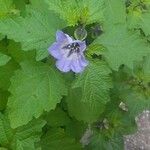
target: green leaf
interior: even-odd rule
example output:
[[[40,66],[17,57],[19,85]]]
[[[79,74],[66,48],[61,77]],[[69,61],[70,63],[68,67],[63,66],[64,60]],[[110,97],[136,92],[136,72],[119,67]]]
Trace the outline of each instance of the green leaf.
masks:
[[[14,13],[15,12],[15,8],[13,4],[13,1],[11,0],[0,0],[0,18],[9,16],[10,15]]]
[[[10,84],[10,79],[14,73],[15,70],[18,69],[18,65],[12,60],[8,62],[5,66],[1,66],[0,69],[0,88],[4,89],[2,90],[7,90],[9,88]]]
[[[57,108],[56,109],[51,111],[45,116],[45,120],[46,120],[48,125],[52,127],[57,127],[64,126],[68,125],[71,121],[66,112],[65,112],[60,108],[59,107]]]
[[[139,10],[133,10],[131,11],[130,9],[130,13],[128,15],[128,24],[129,28],[141,28],[146,36],[150,35],[150,29],[148,25],[150,22],[150,11],[145,12],[143,13]]]
[[[48,131],[44,137],[42,137],[41,146],[42,144],[42,150],[80,150],[82,149],[80,144],[75,141],[76,140],[68,136],[67,135],[64,131],[63,129],[52,129]]]
[[[12,138],[13,134],[8,121],[7,117],[3,115],[0,113],[0,144],[5,146],[6,145],[8,144],[10,139]]]
[[[82,120],[89,123],[96,121],[101,113],[104,111],[106,103],[109,101],[109,91],[112,86],[111,81],[111,79],[109,75],[111,72],[104,62],[91,62],[88,67],[87,70],[77,77],[77,78],[74,84],[73,85],[73,89],[74,90],[70,91],[70,95],[68,96],[67,101],[69,112],[71,116],[75,116],[78,120]]]
[[[45,124],[45,121],[41,120],[34,120],[27,125],[25,126],[20,127],[16,129],[15,130],[11,129],[9,121],[6,115],[2,115],[0,112],[0,144],[4,147],[9,148],[7,149],[18,150],[36,150],[35,145],[40,139],[41,134],[42,130],[42,128]]]
[[[134,61],[138,61],[142,60],[143,56],[146,56],[150,51],[148,45],[143,38],[139,36],[139,33],[135,32],[131,32],[126,29],[126,26],[122,25],[114,25],[116,26],[111,26],[111,30],[106,30],[103,35],[99,37],[96,41],[96,43],[99,43],[104,45],[107,49],[108,50],[104,52],[104,55],[105,57],[112,69],[117,70],[118,70],[119,66],[123,64],[128,66],[129,68],[133,68]]]
[[[88,102],[92,104],[94,101],[97,102],[104,104],[106,104],[109,100],[109,91],[112,86],[111,81],[110,75],[108,75],[112,72],[110,70],[105,63],[106,62],[90,62],[89,66],[88,66],[87,70],[85,70],[82,74],[78,76],[73,85],[72,88],[81,88],[82,90],[82,97],[81,101],[86,102]]]
[[[109,139],[103,135],[99,133],[96,133],[93,137],[91,142],[87,149],[89,150],[93,149],[91,150],[101,150],[99,149],[106,150],[122,150],[123,148],[123,140],[122,136],[118,135],[115,135],[113,136]]]
[[[38,118],[43,112],[44,111],[49,111],[53,109],[55,109],[57,103],[59,103],[62,97],[62,96],[67,94],[67,92],[64,80],[62,78],[61,74],[48,66],[42,63],[30,62],[23,62],[19,65],[21,65],[21,70],[16,71],[16,72],[12,79],[11,80],[11,85],[9,90],[11,93],[13,95],[9,98],[8,103],[8,110],[10,122],[12,127],[15,128],[22,125],[27,124],[33,117]]]
[[[144,75],[148,77],[150,81],[150,55],[149,55],[145,58],[143,68]]]
[[[48,56],[48,47],[54,42],[56,29],[57,30],[63,27],[64,27],[64,22],[57,17],[57,16],[50,12],[49,13],[46,11],[42,11],[42,12],[35,9],[28,8],[27,11],[28,13],[25,18],[21,17],[8,18],[0,20],[0,33],[7,35],[8,38],[11,39],[15,40],[17,42],[21,42],[23,50],[27,51],[30,50],[36,49],[37,51],[37,60],[40,60]]]
[[[137,92],[139,91],[135,91],[130,89],[127,92],[126,94],[126,92],[122,93],[120,97],[121,97],[124,102],[127,106],[129,111],[128,110],[129,117],[133,119],[140,113],[142,113],[143,110],[150,110],[150,99],[149,97],[147,98],[143,95],[140,93]]]
[[[0,34],[0,40],[2,40],[5,36]]]
[[[90,24],[95,22],[99,22],[102,21],[103,17],[103,9],[104,1],[102,0],[71,0],[73,1],[68,0],[62,1],[64,0],[57,0],[53,1],[49,0],[45,0],[49,6],[49,9],[52,10],[58,14],[65,20],[68,22],[68,25],[75,25],[79,22],[85,24]]]
[[[97,120],[100,114],[103,112],[104,108],[104,104],[99,103],[101,102],[96,101],[95,100],[92,104],[88,102],[85,102],[81,101],[82,97],[81,91],[80,87],[78,90],[77,88],[72,90],[69,93],[68,97],[66,99],[67,104],[69,113],[69,115],[76,118],[77,120],[86,122],[91,123]]]
[[[0,52],[0,66],[2,66],[6,64],[7,64],[7,63],[11,58],[8,56]]]
[[[7,47],[8,53],[12,58],[13,59],[18,63],[20,63],[22,61],[35,59],[35,55],[36,57],[35,52],[34,50],[32,51],[22,51],[20,43],[17,43],[13,41],[9,41],[9,43]]]
[[[110,28],[108,27],[112,26],[112,24],[125,23],[126,21],[126,11],[125,2],[122,0],[105,0],[105,4],[104,15],[105,18],[104,23],[104,28],[107,28],[105,27]]]
[[[40,141],[40,137],[42,133],[42,128],[45,124],[46,122],[42,120],[33,120],[33,121],[28,124],[28,125],[20,127],[16,129],[16,132],[13,137],[11,146],[13,150],[36,150],[36,143]]]
[[[9,94],[9,93],[10,92],[6,91],[0,89],[0,108],[1,112],[3,109],[4,111],[6,107]]]

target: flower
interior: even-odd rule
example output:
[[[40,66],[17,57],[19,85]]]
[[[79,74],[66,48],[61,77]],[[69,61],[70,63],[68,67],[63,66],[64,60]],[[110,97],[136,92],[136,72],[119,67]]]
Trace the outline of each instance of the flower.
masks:
[[[57,31],[56,34],[56,42],[55,42],[50,46],[48,50],[51,55],[57,60],[56,62],[56,66],[60,71],[65,72],[74,71],[72,72],[78,73],[82,72],[87,65],[88,65],[88,61],[85,59],[84,52],[86,49],[86,45],[85,41],[76,40],[72,39],[69,35],[66,34],[61,31]]]

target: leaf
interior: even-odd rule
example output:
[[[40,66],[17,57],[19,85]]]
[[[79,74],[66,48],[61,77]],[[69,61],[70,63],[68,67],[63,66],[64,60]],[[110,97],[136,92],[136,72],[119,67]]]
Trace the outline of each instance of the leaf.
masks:
[[[11,0],[0,0],[0,18],[5,17],[6,17],[12,14],[15,9],[14,4],[13,6],[13,1]]]
[[[12,128],[16,128],[17,127],[28,123],[33,117],[38,118],[43,112],[44,111],[51,111],[49,110],[55,109],[57,103],[59,103],[63,95],[66,95],[67,92],[66,87],[61,75],[56,71],[52,68],[49,67],[49,66],[42,63],[30,62],[23,62],[19,65],[21,65],[21,70],[16,71],[15,75],[12,77],[11,81],[11,85],[9,91],[11,92],[12,96],[9,98],[8,103],[8,109],[9,117]]]
[[[2,90],[7,90],[9,88],[10,84],[10,79],[14,73],[15,70],[18,69],[18,65],[12,60],[8,62],[5,66],[1,66],[0,69],[0,88],[4,89]]]
[[[103,135],[99,133],[96,133],[92,139],[91,144],[89,145],[87,149],[89,150],[93,149],[91,150],[101,150],[99,149],[108,150],[122,150],[123,148],[123,140],[121,136],[122,135],[115,135],[113,136],[109,139]]]
[[[17,43],[13,41],[9,41],[9,43],[7,47],[8,53],[12,58],[13,59],[18,63],[20,63],[22,61],[35,59],[35,51],[34,50],[32,51],[22,51],[20,43]]]
[[[69,113],[69,115],[76,118],[77,120],[86,122],[91,123],[97,120],[99,116],[103,111],[105,106],[100,103],[96,101],[95,100],[92,104],[88,102],[85,102],[81,101],[82,97],[81,91],[80,87],[78,90],[77,88],[72,90],[69,93],[68,97],[66,99],[67,104]]]
[[[48,47],[53,43],[55,38],[55,34],[56,30],[60,29],[60,28],[64,27],[64,22],[57,17],[57,16],[52,13],[48,13],[45,11],[42,12],[35,9],[28,8],[27,11],[28,13],[25,18],[21,17],[17,17],[2,19],[0,21],[0,33],[7,35],[8,38],[11,39],[15,40],[17,42],[21,42],[23,50],[27,51],[30,50],[36,49],[37,51],[37,60],[40,60],[48,56]]]
[[[0,89],[0,109],[1,111],[5,110],[6,107],[9,94],[9,93],[10,92],[6,91]]]
[[[13,150],[28,150],[26,149],[32,150],[36,150],[36,143],[40,141],[40,137],[42,133],[42,128],[45,124],[46,122],[43,120],[33,120],[33,121],[28,124],[28,125],[17,128],[13,138],[11,148],[12,146]]]
[[[130,93],[128,90],[128,93],[124,94],[122,92],[122,95],[120,96],[123,100],[124,102],[127,106],[129,111],[128,110],[129,117],[133,119],[140,113],[144,110],[150,110],[150,98],[146,98],[145,96],[140,93],[139,93],[136,91],[132,90],[132,92],[130,89]]]
[[[47,125],[51,126],[52,127],[57,127],[64,126],[68,125],[71,121],[69,117],[67,115],[62,109],[58,107],[59,108],[55,108],[57,109],[50,111],[45,117],[46,122],[47,120]]]
[[[75,88],[79,88],[79,86],[82,90],[82,97],[81,101],[86,102],[92,103],[95,101],[99,102],[103,104],[106,104],[109,100],[109,91],[112,86],[111,81],[111,79],[109,75],[111,72],[110,70],[105,63],[106,62],[90,62],[89,66],[86,71],[85,71],[80,75],[77,78],[74,83],[72,87]]]
[[[129,10],[129,12],[127,16],[128,26],[131,29],[135,28],[138,29],[142,29],[145,35],[148,36],[150,35],[150,29],[148,24],[150,23],[150,7],[148,10],[148,8],[145,10],[141,10],[140,6],[141,5],[137,4],[136,3],[135,8],[133,7],[130,8],[130,6],[128,12]],[[147,6],[144,3],[146,9]]]
[[[27,149],[31,150],[35,150],[35,143],[39,141],[41,136],[42,128],[45,124],[45,121],[41,120],[34,120],[27,125],[16,129],[15,130],[11,129],[7,115],[0,114],[0,144],[4,147],[9,148],[7,149],[18,150],[25,150]]]
[[[104,15],[105,18],[104,23],[104,28],[108,27],[106,28],[108,28],[114,24],[123,23],[123,25],[126,21],[126,11],[125,2],[122,0],[105,0],[105,4]]]
[[[7,63],[11,58],[8,56],[0,52],[0,66],[2,66],[6,64],[7,64]]]
[[[2,40],[5,36],[0,34],[0,40]]]
[[[142,39],[137,32],[131,32],[126,29],[126,26],[122,25],[121,25],[112,26],[111,30],[106,30],[103,35],[99,37],[96,41],[96,43],[100,43],[101,44],[107,48],[107,51],[103,52],[105,57],[112,69],[117,70],[122,64],[126,65],[130,68],[133,68],[134,61],[138,61],[142,60],[143,56],[146,56],[150,51],[150,50],[147,44],[144,39]]]
[[[109,91],[112,86],[111,83],[111,79],[109,75],[111,71],[109,69],[104,62],[91,62],[91,63],[85,72],[78,76],[74,84],[73,85],[73,89],[70,93],[67,99],[67,101],[69,112],[71,116],[75,116],[77,120],[82,120],[89,123],[96,121],[101,113],[104,111],[106,103],[109,101]]]
[[[8,144],[10,139],[12,138],[13,134],[11,129],[7,118],[5,117],[7,116],[5,116],[0,113],[0,144],[3,145],[7,145]]]
[[[102,0],[71,0],[73,1],[68,0],[62,1],[64,0],[57,0],[53,1],[49,0],[45,0],[49,6],[49,9],[52,10],[61,16],[61,18],[62,18],[67,21],[69,26],[75,25],[79,22],[83,24],[91,24],[96,22],[100,22],[103,18],[103,9],[104,1]],[[98,5],[95,5],[96,4]]]
[[[52,129],[47,132],[49,133],[45,133],[47,134],[42,138],[41,144],[42,146],[42,150],[80,150],[82,149],[80,144],[75,141],[76,140],[72,138],[68,136],[67,136],[63,129],[59,128],[61,129]]]

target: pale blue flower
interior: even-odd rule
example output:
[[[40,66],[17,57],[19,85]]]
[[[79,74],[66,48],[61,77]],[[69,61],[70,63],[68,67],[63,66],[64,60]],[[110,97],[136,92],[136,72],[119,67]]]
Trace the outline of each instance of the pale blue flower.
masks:
[[[72,72],[78,73],[82,72],[88,64],[88,61],[85,59],[84,52],[86,49],[86,45],[85,41],[75,40],[68,35],[64,33],[61,31],[57,31],[56,36],[56,42],[51,45],[48,50],[49,50],[49,53],[57,60],[56,62],[56,66],[60,71],[65,72],[74,71]]]

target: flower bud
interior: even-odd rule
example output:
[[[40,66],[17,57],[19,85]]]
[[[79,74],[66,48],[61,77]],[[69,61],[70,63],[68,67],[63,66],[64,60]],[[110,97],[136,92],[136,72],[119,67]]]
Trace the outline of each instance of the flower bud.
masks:
[[[84,40],[87,36],[87,32],[84,27],[79,27],[75,30],[74,35],[77,40]]]

